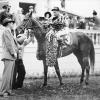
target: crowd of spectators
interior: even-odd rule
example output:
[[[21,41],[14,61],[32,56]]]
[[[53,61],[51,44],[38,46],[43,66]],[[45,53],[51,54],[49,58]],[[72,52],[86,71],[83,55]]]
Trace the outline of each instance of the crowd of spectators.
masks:
[[[97,13],[94,9],[93,13],[93,17],[83,17],[76,15],[78,16],[69,14],[66,12],[60,14],[63,16],[64,20],[66,20],[67,27],[69,27],[71,29],[84,29],[89,30],[94,29],[92,30],[96,30],[100,29],[96,27],[100,27],[100,20],[97,16]],[[44,17],[40,17],[40,21],[43,23],[47,22],[47,20],[48,18],[50,22],[53,17],[52,13],[47,11],[47,12],[44,13]]]

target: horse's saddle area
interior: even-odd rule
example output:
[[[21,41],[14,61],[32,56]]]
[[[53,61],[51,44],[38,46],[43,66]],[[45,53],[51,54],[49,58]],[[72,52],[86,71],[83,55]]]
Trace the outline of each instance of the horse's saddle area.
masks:
[[[47,33],[46,38],[48,38],[49,42],[50,40],[51,34],[55,35],[57,37],[57,41],[58,40],[62,41],[62,43],[68,45],[72,45],[73,42],[72,37],[70,33],[68,28],[64,28],[58,31],[55,31],[51,30]]]
[[[58,39],[58,57],[63,57],[68,55],[71,51],[73,47],[72,45],[73,41],[71,35],[72,34],[68,35],[70,34],[65,34],[60,36],[61,38],[62,39]]]
[[[62,57],[63,56],[68,54],[66,53],[70,53],[72,49],[72,45],[74,41],[73,40],[72,35],[68,28],[64,28],[64,29],[58,31],[50,30],[46,35],[47,40],[49,41],[52,39],[50,39],[53,34],[57,39],[58,43],[58,57]]]
[[[67,45],[72,45],[73,41],[71,33],[68,28],[65,28],[61,30],[56,33],[57,40],[61,40],[64,45],[65,43],[65,47]]]

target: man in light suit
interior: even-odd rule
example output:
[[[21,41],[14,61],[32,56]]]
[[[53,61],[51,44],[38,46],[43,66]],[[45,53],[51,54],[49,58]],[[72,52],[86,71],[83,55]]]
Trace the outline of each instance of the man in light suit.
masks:
[[[2,50],[3,48],[2,55],[2,60],[4,63],[4,69],[3,73],[1,86],[0,91],[0,95],[3,96],[7,96],[11,94],[12,87],[13,75],[15,65],[15,61],[17,57],[18,50],[18,46],[16,40],[15,40],[11,31],[12,30],[14,25],[14,21],[12,19],[8,18],[7,18],[3,20],[3,24],[5,27],[5,29],[2,35]]]

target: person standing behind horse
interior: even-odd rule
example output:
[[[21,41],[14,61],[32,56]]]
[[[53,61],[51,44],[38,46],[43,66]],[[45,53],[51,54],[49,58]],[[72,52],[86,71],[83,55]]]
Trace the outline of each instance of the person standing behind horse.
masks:
[[[63,24],[61,24],[62,20],[61,18],[63,17],[60,16],[59,9],[58,7],[54,7],[56,8],[52,9],[54,16],[52,20],[52,27],[50,31],[46,34],[46,65],[49,66],[55,66],[57,59],[57,50],[58,46],[56,34],[59,30],[59,29],[61,26],[60,27],[58,26]]]
[[[44,13],[44,17],[46,21],[51,21],[51,17],[52,17],[51,13],[48,11]]]
[[[13,76],[15,64],[15,60],[17,59],[18,47],[18,46],[17,42],[13,36],[13,35],[11,31],[12,30],[14,25],[14,21],[12,19],[8,18],[7,18],[3,20],[3,24],[5,27],[5,29],[2,35],[2,49],[3,47],[2,56],[2,60],[4,63],[4,69],[3,73],[1,86],[0,91],[0,95],[2,96],[6,96],[11,95],[12,86]]]
[[[52,24],[52,19],[51,18],[52,16],[50,12],[48,11],[44,13],[44,19],[43,23],[42,23],[44,28],[47,33],[49,29],[50,27],[51,22]]]
[[[52,9],[54,17],[52,18],[52,22],[56,24],[58,24],[63,23],[64,19],[63,21],[64,18],[63,15],[60,14],[60,9],[57,7],[55,7]]]
[[[54,16],[52,20],[54,29],[56,34],[55,34],[58,40],[62,40],[61,36],[66,34],[66,39],[67,37],[66,41],[67,40],[66,42],[69,46],[71,44],[70,37],[70,36],[69,32],[70,34],[69,29],[67,26],[66,20],[68,19],[65,19],[63,15],[60,13],[60,9],[57,7],[55,7],[52,9]]]

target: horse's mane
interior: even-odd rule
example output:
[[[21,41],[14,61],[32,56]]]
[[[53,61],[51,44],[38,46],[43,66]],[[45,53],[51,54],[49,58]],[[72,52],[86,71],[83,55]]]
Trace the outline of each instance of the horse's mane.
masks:
[[[34,28],[37,27],[43,32],[44,32],[43,26],[39,21],[38,19],[34,18],[32,18],[33,26]]]

